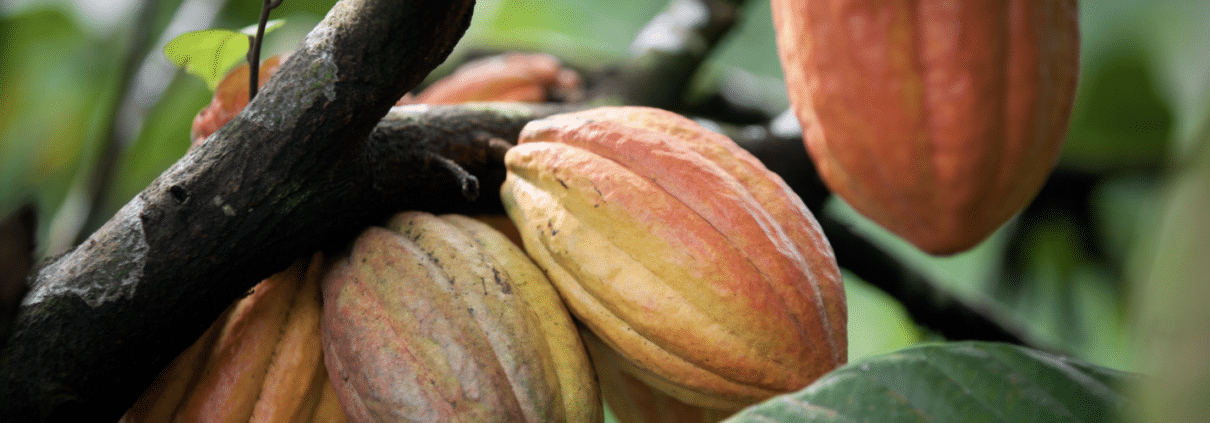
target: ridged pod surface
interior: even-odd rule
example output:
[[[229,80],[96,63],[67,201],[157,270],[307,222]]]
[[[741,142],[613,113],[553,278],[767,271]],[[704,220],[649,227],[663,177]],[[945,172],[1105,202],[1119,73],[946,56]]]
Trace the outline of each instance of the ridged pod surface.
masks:
[[[846,313],[843,287],[832,251],[810,212],[784,182],[729,139],[674,113],[645,107],[607,107],[531,121],[522,131],[519,144],[506,154],[508,173],[501,195],[531,257],[545,270],[576,317],[626,360],[621,364],[630,374],[688,404],[719,409],[737,409],[777,394],[798,389],[846,361]]]
[[[319,332],[321,310],[319,281],[324,271],[323,257],[317,253],[310,261],[302,261],[285,271],[274,275],[258,284],[248,296],[236,302],[207,330],[203,336],[170,364],[121,420],[126,423],[197,422],[265,423],[322,422],[348,422],[337,398],[323,363]]]
[[[1064,139],[1078,76],[1078,12],[1075,0],[946,1],[942,0],[771,0],[779,53],[791,102],[804,130],[804,141],[825,183],[858,211],[927,252],[943,255],[963,251],[979,243],[1032,200],[1054,167]]]
[[[614,350],[606,345],[593,332],[585,330],[582,334],[600,383],[603,398],[619,423],[716,423],[733,414],[734,410],[720,410],[687,404],[661,391],[655,389],[625,371],[622,364],[625,360]]]
[[[356,239],[348,255],[337,261],[323,282],[324,308],[322,335],[326,362],[338,396],[353,422],[565,422],[600,422],[603,416],[593,370],[572,320],[542,272],[504,236],[469,218],[406,211],[391,218],[386,228],[370,227]]]

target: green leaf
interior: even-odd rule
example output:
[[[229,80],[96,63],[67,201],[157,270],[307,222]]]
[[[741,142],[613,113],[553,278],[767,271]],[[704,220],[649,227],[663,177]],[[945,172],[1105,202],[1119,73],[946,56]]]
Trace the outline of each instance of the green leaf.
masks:
[[[1136,292],[1132,302],[1136,310],[1135,332],[1140,351],[1140,368],[1152,377],[1145,389],[1138,392],[1140,422],[1210,422],[1210,352],[1205,347],[1210,336],[1210,309],[1205,306],[1210,292],[1210,259],[1210,221],[1205,217],[1210,216],[1210,115],[1204,119],[1202,134],[1194,138],[1189,157],[1171,170],[1155,225],[1148,225],[1150,238],[1136,253],[1139,273],[1132,282]]]
[[[280,27],[285,23],[285,19],[275,19],[267,22],[265,28],[264,33],[267,34]],[[258,24],[254,24],[243,28],[239,31],[242,33],[249,36],[255,36],[257,30]]]
[[[209,29],[185,33],[171,40],[164,48],[165,56],[176,66],[185,68],[186,72],[199,77],[205,81],[210,89],[214,90],[220,80],[230,68],[243,59],[249,49],[248,36],[240,32],[222,29]]]
[[[1132,375],[1039,351],[1006,344],[979,342],[960,342],[922,345],[848,364],[826,375],[799,392],[779,396],[741,411],[726,422],[1009,422],[1112,422],[1127,402],[1121,385],[1134,379]]]
[[[249,37],[255,35],[256,24],[237,31],[222,29],[212,29],[187,32],[171,40],[164,48],[164,55],[176,66],[185,68],[186,72],[201,78],[212,91],[231,68],[244,59],[249,49]],[[267,22],[265,32],[266,34],[284,24],[283,18]]]

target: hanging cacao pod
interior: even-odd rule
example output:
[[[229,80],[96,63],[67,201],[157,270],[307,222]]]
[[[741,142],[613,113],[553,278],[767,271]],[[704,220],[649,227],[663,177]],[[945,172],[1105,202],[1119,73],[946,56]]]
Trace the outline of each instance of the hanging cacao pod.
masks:
[[[128,423],[193,422],[285,423],[298,422],[347,422],[323,363],[319,332],[321,307],[319,280],[323,273],[323,257],[317,253],[311,260],[297,263],[289,269],[274,275],[258,284],[249,295],[233,304],[200,338],[169,365],[121,420]]]
[[[784,182],[731,140],[675,113],[643,107],[609,107],[533,120],[521,132],[519,144],[506,154],[508,173],[501,195],[530,255],[546,271],[575,316],[625,359],[621,366],[633,376],[687,404],[718,409],[736,409],[780,393],[797,390],[845,361],[847,352],[844,290],[832,251],[812,215]]]
[[[598,389],[590,363],[571,318],[541,271],[501,234],[470,218],[407,212],[392,217],[386,228],[370,227],[355,240],[348,255],[337,261],[323,282],[324,300],[322,335],[326,364],[341,402],[353,422],[501,421],[506,422],[600,422],[603,417]]]
[[[771,0],[779,53],[791,102],[803,128],[805,145],[828,187],[864,215],[928,253],[947,254],[963,251],[982,241],[1034,198],[1056,163],[1067,126],[1078,74],[1078,42],[1076,0],[944,1],[937,0]]]

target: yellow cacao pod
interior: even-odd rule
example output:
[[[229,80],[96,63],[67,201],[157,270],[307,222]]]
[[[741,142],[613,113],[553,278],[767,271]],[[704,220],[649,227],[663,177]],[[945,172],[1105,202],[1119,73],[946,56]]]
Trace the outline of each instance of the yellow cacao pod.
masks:
[[[122,422],[237,422],[242,423],[343,422],[347,419],[337,400],[322,360],[319,332],[321,310],[319,280],[323,273],[323,257],[317,253],[311,260],[300,262],[258,284],[249,295],[233,304],[199,339],[168,366],[123,418]]]
[[[803,386],[846,361],[846,309],[840,275],[831,249],[810,212],[784,182],[729,139],[672,112],[643,107],[608,107],[532,121],[522,131],[519,144],[506,154],[508,173],[501,195],[531,257],[546,271],[576,317],[626,360],[621,364],[629,374],[688,404],[719,409],[735,409]]]
[[[625,360],[590,331],[584,330],[582,334],[598,377],[603,397],[606,403],[619,423],[716,423],[735,413],[730,410],[720,410],[687,404],[659,390],[655,389],[625,371],[622,364]]]
[[[355,240],[348,255],[338,260],[323,281],[324,305],[322,336],[326,362],[340,400],[353,422],[435,422],[439,421],[562,422],[600,422],[603,418],[598,389],[590,363],[572,320],[543,274],[516,246],[481,222],[458,216],[439,217],[419,212],[405,212],[392,217],[386,228],[370,227]]]
[[[1078,74],[1078,43],[1076,0],[943,1],[939,0],[771,0],[778,48],[791,102],[804,131],[804,141],[822,177],[830,189],[864,215],[929,253],[948,254],[963,251],[979,243],[1033,199],[1056,163],[1066,131]]]

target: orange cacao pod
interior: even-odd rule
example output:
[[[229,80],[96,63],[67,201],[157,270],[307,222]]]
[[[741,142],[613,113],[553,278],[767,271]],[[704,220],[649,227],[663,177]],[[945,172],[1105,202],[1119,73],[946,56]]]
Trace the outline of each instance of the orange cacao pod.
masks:
[[[725,136],[710,132],[690,120],[671,112],[641,107],[611,107],[561,115],[531,122],[522,131],[519,144],[505,155],[508,174],[501,191],[505,207],[521,233],[527,251],[548,274],[575,315],[625,360],[621,365],[630,374],[688,404],[719,409],[736,409],[780,393],[796,390],[844,362],[847,354],[845,296],[832,251],[810,212],[782,180]]]
[[[336,262],[323,282],[324,306],[322,333],[326,364],[340,399],[353,422],[415,421],[600,422],[603,416],[593,371],[571,318],[541,271],[501,234],[470,218],[407,212],[392,217],[387,229],[371,226],[356,239],[348,255]]]
[[[927,252],[941,255],[963,251],[980,242],[1033,199],[1055,164],[1065,134],[1078,76],[1078,33],[1076,0],[945,1],[935,0],[771,0],[778,48],[791,102],[804,131],[804,141],[822,177],[830,189],[863,214]]]
[[[416,103],[435,104],[452,104],[468,102],[487,101],[541,102],[553,100],[578,101],[583,95],[582,81],[576,72],[562,66],[559,60],[549,54],[515,53],[506,53],[469,62],[458,68],[454,73],[435,82],[418,94],[412,101]]]
[[[301,261],[290,268],[263,281],[254,288],[251,294],[235,303],[207,330],[203,336],[170,364],[123,418],[123,422],[258,422],[347,422],[322,362],[319,332],[321,310],[319,280],[323,273],[323,258],[317,253],[310,261]]]

